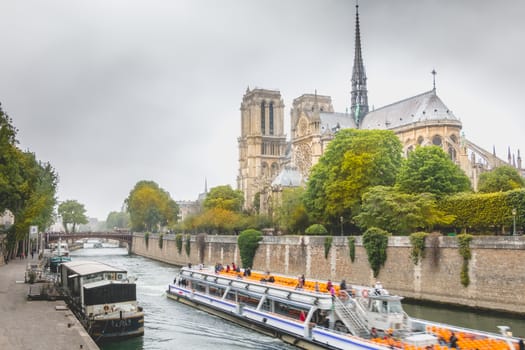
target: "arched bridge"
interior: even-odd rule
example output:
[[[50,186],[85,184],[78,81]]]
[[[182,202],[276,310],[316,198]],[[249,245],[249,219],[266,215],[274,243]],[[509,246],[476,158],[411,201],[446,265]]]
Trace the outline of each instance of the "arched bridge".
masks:
[[[128,251],[132,252],[131,251],[133,233],[129,231],[112,231],[108,232],[76,232],[72,233],[60,232],[48,232],[44,234],[44,237],[46,245],[57,241],[60,239],[71,243],[77,240],[84,239],[95,239],[93,238],[102,239],[109,239],[127,243],[128,247]]]

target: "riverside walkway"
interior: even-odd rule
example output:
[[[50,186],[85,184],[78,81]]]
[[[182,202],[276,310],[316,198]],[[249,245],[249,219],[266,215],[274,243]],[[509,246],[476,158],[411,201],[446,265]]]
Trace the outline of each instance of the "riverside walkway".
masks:
[[[37,262],[33,259],[22,259],[10,260],[8,264],[0,266],[0,349],[19,350],[33,349],[42,350],[67,350],[82,349],[95,350],[100,349],[87,333],[83,327],[70,310],[66,307],[64,301],[27,301],[27,295],[30,285],[23,283],[17,283],[17,281],[23,281],[26,267],[28,262]]]

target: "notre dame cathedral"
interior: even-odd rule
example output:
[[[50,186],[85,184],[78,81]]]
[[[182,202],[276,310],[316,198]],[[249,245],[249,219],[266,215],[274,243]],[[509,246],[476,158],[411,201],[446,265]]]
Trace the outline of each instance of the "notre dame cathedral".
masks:
[[[358,6],[356,6],[355,35],[355,53],[351,83],[351,110],[342,113],[333,111],[331,97],[315,94],[305,94],[293,100],[291,111],[291,140],[287,142],[284,127],[284,103],[279,91],[260,89],[246,90],[241,103],[241,135],[238,139],[239,155],[239,171],[237,179],[237,188],[244,193],[246,210],[254,207],[254,199],[258,199],[261,213],[272,213],[272,204],[278,199],[283,188],[300,186],[304,184],[312,166],[316,164],[329,143],[334,137],[338,130],[346,128],[367,129],[390,129],[400,138],[405,156],[417,146],[434,145],[441,146],[467,175],[475,190],[481,172],[506,164],[522,169],[520,153],[511,156],[509,148],[507,161],[497,158],[494,151],[490,153],[466,139],[462,134],[462,123],[443,102],[437,94],[434,81],[433,89],[374,110],[369,110],[367,92],[367,79],[362,55]]]

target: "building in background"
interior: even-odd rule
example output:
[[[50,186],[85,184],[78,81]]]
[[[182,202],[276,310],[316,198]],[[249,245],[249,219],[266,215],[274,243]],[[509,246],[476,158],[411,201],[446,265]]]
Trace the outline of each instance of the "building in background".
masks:
[[[519,149],[516,155],[508,151],[507,162],[497,157],[495,151],[489,152],[466,139],[462,130],[462,123],[438,96],[435,83],[436,72],[432,70],[433,80],[432,89],[377,109],[369,110],[367,80],[361,46],[361,38],[358,6],[356,6],[355,33],[355,51],[351,83],[350,109],[343,112],[334,112],[331,97],[317,94],[304,94],[292,101],[290,141],[286,142],[286,136],[283,129],[284,121],[284,104],[279,90],[247,89],[241,104],[241,135],[238,139],[239,159],[239,168],[237,180],[238,189],[245,194],[245,209],[255,208],[254,199],[259,198],[260,213],[272,213],[272,204],[279,196],[279,192],[285,187],[299,186],[305,183],[311,169],[318,161],[337,132],[343,128],[392,130],[401,140],[405,157],[418,146],[436,145],[442,148],[470,179],[473,188],[477,189],[478,180],[481,173],[502,165],[510,165],[516,167],[524,175]]]

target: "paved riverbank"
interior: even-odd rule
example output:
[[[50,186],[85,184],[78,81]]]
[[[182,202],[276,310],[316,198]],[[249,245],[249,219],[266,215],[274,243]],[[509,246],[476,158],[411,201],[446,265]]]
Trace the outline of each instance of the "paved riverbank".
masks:
[[[60,350],[85,349],[92,350],[99,349],[80,323],[69,309],[62,307],[66,305],[61,301],[28,301],[27,296],[29,285],[24,283],[16,283],[23,280],[26,266],[30,259],[12,260],[6,265],[0,265],[0,349],[6,349],[15,350],[19,349]],[[61,306],[63,310],[57,310],[55,306]]]

